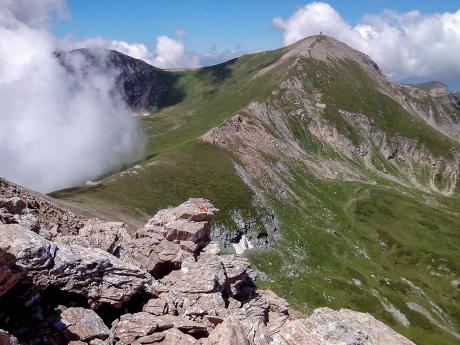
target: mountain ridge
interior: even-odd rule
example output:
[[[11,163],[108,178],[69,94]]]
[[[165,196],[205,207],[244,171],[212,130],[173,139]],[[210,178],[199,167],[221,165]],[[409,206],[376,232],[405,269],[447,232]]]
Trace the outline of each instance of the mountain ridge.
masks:
[[[232,252],[242,248],[261,275],[261,286],[272,289],[301,311],[310,311],[313,306],[347,307],[370,312],[419,344],[455,344],[459,325],[456,296],[460,244],[457,233],[459,221],[459,109],[449,96],[437,95],[389,81],[368,57],[327,36],[316,36],[277,50],[247,55],[218,65],[195,70],[168,72],[174,76],[174,86],[184,95],[178,102],[160,108],[153,104],[148,116],[140,117],[149,140],[145,160],[125,171],[115,172],[92,186],[82,186],[52,193],[54,197],[61,198],[95,215],[118,220],[135,219],[146,220],[146,215],[194,196],[206,197],[222,210],[215,222],[212,234],[225,250]],[[341,51],[328,60],[325,47],[337,46]],[[291,53],[292,49],[300,50],[300,55]],[[133,221],[131,228],[142,225]],[[357,61],[345,56],[358,56]]]

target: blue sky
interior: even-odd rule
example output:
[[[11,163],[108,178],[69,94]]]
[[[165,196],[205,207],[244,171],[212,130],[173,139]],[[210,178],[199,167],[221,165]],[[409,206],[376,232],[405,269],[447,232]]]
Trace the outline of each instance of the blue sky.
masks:
[[[246,52],[276,48],[282,45],[282,38],[280,32],[274,28],[271,22],[274,17],[287,17],[309,1],[285,0],[266,0],[262,1],[240,0],[225,1],[205,0],[188,1],[184,0],[134,0],[130,1],[114,0],[66,0],[70,15],[67,20],[56,22],[55,32],[59,37],[71,32],[78,40],[99,35],[104,38],[143,43],[150,47],[154,46],[155,35],[175,36],[176,28],[186,29],[187,33],[185,40],[187,49],[201,53],[207,53],[215,44],[219,50],[233,49],[236,45]],[[348,21],[355,25],[365,14],[378,14],[388,9],[404,12],[417,9],[423,13],[454,11],[460,7],[459,0],[398,0],[376,0],[360,1],[336,0],[327,2],[339,12]]]
[[[54,22],[53,29],[55,35],[73,42],[70,47],[86,46],[90,47],[99,46],[117,50],[163,68],[196,67],[220,62],[246,52],[253,52],[277,48],[321,31],[342,41],[370,55],[390,78],[397,80],[443,80],[456,90],[460,90],[460,60],[457,56],[460,51],[460,0],[417,1],[413,0],[378,0],[356,1],[334,0],[319,2],[292,0],[238,0],[228,1],[206,0],[130,0],[65,0],[69,17]],[[178,29],[186,34],[178,34]]]

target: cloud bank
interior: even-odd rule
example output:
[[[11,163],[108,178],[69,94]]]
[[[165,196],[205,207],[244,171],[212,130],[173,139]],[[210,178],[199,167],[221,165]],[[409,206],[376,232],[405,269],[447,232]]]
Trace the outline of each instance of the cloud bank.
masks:
[[[389,76],[398,79],[410,77],[445,78],[460,79],[460,8],[456,12],[436,13],[428,15],[423,15],[417,11],[402,13],[387,11],[380,15],[367,15],[357,24],[353,26],[342,18],[338,12],[328,4],[323,2],[311,2],[296,11],[287,20],[278,17],[273,19],[273,25],[282,31],[284,44],[288,45],[306,36],[318,34],[321,30],[324,34],[334,37],[371,56]]]
[[[0,0],[0,176],[21,184],[38,191],[45,192],[76,185],[105,173],[122,163],[137,157],[142,153],[143,141],[135,120],[114,89],[115,74],[103,75],[93,69],[79,55],[66,60],[67,69],[56,57],[57,42],[47,29],[52,13],[63,13],[63,1],[53,0],[30,1],[26,0]]]

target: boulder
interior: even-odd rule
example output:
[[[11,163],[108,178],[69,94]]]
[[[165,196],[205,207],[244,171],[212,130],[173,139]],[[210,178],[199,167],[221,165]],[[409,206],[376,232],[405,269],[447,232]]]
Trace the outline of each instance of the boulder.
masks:
[[[165,332],[165,338],[160,342],[157,344],[166,345],[199,345],[200,343],[198,340],[191,336],[187,334],[185,334],[178,330],[173,328]]]
[[[104,303],[117,306],[128,300],[151,281],[151,276],[146,272],[133,265],[125,263],[112,255],[98,248],[87,248],[75,245],[56,244],[45,239],[39,235],[18,225],[0,225],[0,249],[14,255],[17,259],[16,265],[21,269],[28,271],[27,275],[39,289],[45,289],[51,286],[86,297],[91,307],[96,308]]]
[[[109,253],[117,255],[123,248],[124,243],[129,242],[131,239],[127,231],[124,223],[120,222],[106,222],[96,219],[90,219],[84,223],[84,226],[78,231],[78,235],[69,235],[59,236],[55,238],[55,242],[71,245],[73,244],[88,247],[99,248]]]
[[[222,323],[218,325],[215,329],[210,335],[207,340],[204,344],[207,345],[250,345],[245,333],[244,329],[239,321],[233,321],[227,320]]]
[[[126,314],[120,317],[120,319],[115,321],[112,328],[114,339],[120,344],[130,344],[135,341],[138,343],[146,343],[148,338],[149,341],[156,341],[168,339],[168,331],[175,329],[184,335],[184,339],[188,339],[185,334],[191,335],[195,338],[203,337],[208,335],[207,328],[205,325],[193,321],[182,316],[166,315],[157,316],[144,312],[140,312],[133,314]],[[162,335],[154,335],[159,332]]]
[[[363,345],[415,345],[414,343],[394,331],[390,328],[367,313],[361,313],[346,309],[342,309],[338,311],[327,308],[320,308],[315,310],[311,316],[305,319],[300,319],[289,321],[276,333],[272,335],[272,344],[293,345],[310,345],[312,344],[325,345],[358,344]]]
[[[135,341],[143,337],[148,336],[152,334],[158,330],[158,324],[155,316],[145,312],[141,312],[133,314],[124,314],[117,320],[113,322],[111,330],[117,344],[122,345],[130,345]]]
[[[128,261],[131,260],[141,268],[151,273],[156,278],[161,278],[172,270],[179,269],[182,261],[187,257],[192,256],[192,253],[183,250],[180,244],[164,240],[159,241],[157,238],[147,237],[143,237],[132,240],[126,247],[128,253],[120,258],[124,261]]]
[[[207,328],[205,325],[193,321],[187,318],[182,316],[168,315],[162,315],[155,318],[158,325],[158,330],[163,331],[173,328],[180,330],[183,333],[192,335],[196,338],[200,338],[208,335]]]
[[[177,292],[198,294],[201,293],[224,292],[230,296],[234,296],[238,299],[247,299],[255,292],[255,273],[250,267],[249,261],[245,258],[232,255],[224,255],[222,256],[212,255],[199,256],[198,261],[190,260],[182,262],[181,270],[173,272],[161,280],[161,285],[162,291],[173,290]]]
[[[190,198],[189,200],[174,208],[170,208],[161,210],[147,222],[146,226],[153,225],[157,225],[162,226],[174,220],[181,219],[188,220],[194,222],[209,222],[217,215],[218,211],[208,200],[200,198]]]
[[[72,307],[64,310],[61,314],[61,321],[64,326],[66,331],[77,338],[71,340],[91,341],[89,340],[98,339],[105,340],[112,334],[103,321],[94,311],[79,307]]]
[[[177,219],[169,222],[164,225],[164,227],[167,231],[166,236],[167,241],[190,241],[196,243],[201,243],[207,240],[209,237],[211,226],[209,222],[195,222],[184,219]]]

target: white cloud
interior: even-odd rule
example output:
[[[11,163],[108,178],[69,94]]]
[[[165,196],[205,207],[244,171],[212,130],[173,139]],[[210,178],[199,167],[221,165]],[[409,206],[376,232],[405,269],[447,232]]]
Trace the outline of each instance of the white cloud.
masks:
[[[282,31],[284,44],[290,44],[306,36],[317,34],[321,31],[325,34],[332,36],[371,56],[390,76],[395,78],[416,77],[443,78],[460,78],[460,59],[458,58],[460,50],[460,9],[452,13],[435,13],[428,15],[423,15],[416,11],[401,13],[390,11],[386,11],[379,15],[367,15],[359,23],[354,26],[344,20],[338,12],[327,3],[319,2],[311,2],[294,12],[288,19],[273,18],[273,24]]]
[[[95,37],[80,41],[75,41],[69,36],[64,39],[60,42],[60,48],[66,50],[85,47],[86,48],[103,48],[116,50],[120,52],[135,58],[140,59],[160,68],[195,68],[201,66],[200,55],[193,53],[187,51],[184,44],[183,39],[186,33],[183,29],[177,29],[178,40],[165,36],[156,36],[156,43],[154,51],[150,51],[146,45],[141,43],[130,43],[125,41],[115,40],[106,40],[100,37]]]
[[[156,44],[155,55],[152,62],[155,66],[162,68],[194,68],[200,66],[200,57],[196,54],[186,52],[184,44],[181,39],[175,40],[167,36],[157,36],[156,40]],[[186,33],[182,30],[181,32],[182,36]]]
[[[47,30],[50,11],[60,11],[61,1],[38,0],[32,2],[19,0],[0,0],[0,100],[2,105],[0,109],[0,176],[14,181],[36,190],[45,192],[78,184],[97,177],[124,162],[137,157],[143,147],[142,137],[130,112],[114,91],[114,75],[106,75],[94,70],[79,56],[67,57],[66,64],[72,68],[73,73],[69,73],[55,56],[57,42]]]
[[[33,1],[27,0],[0,0],[0,6],[1,10],[0,15],[0,20],[3,25],[18,25],[18,23],[22,23],[30,27],[37,28],[44,28],[49,24],[52,18],[56,15],[60,18],[66,17],[67,13],[64,0],[37,0]],[[9,23],[6,22],[8,19]]]
[[[88,39],[73,44],[74,47],[97,48],[103,48],[116,50],[120,52],[129,56],[149,62],[152,56],[152,54],[146,45],[139,43],[129,43],[124,41],[116,40],[105,40],[100,37],[96,37]]]

